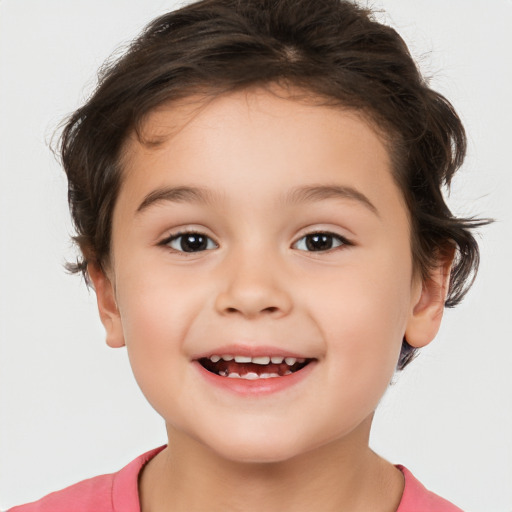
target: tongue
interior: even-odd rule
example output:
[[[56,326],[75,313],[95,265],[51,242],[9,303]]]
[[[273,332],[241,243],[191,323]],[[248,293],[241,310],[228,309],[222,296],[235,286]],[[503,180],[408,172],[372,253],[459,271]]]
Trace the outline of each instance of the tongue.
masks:
[[[286,363],[278,364],[274,364],[260,365],[252,363],[237,363],[234,361],[225,362],[225,360],[222,365],[218,363],[219,372],[223,370],[229,373],[238,373],[240,376],[252,372],[260,375],[264,373],[276,373],[283,376],[290,368]]]

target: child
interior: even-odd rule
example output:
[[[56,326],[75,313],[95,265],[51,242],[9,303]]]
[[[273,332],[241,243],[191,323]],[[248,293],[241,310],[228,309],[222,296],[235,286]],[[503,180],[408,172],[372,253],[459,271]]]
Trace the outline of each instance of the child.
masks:
[[[464,297],[478,263],[478,249],[470,229],[481,224],[452,216],[440,191],[461,164],[465,153],[465,132],[451,105],[425,84],[399,35],[373,20],[369,12],[349,2],[334,0],[204,0],[154,20],[120,60],[105,69],[95,94],[69,120],[62,137],[62,158],[69,182],[69,199],[82,259],[70,269],[82,273],[95,290],[109,346],[126,346],[134,373],[144,394],[166,423],[169,444],[139,457],[118,473],[93,478],[12,511],[214,511],[218,510],[419,511],[453,511],[459,509],[425,489],[406,468],[390,464],[370,450],[368,441],[373,414],[396,369],[402,370],[437,333],[444,305],[453,306]]]

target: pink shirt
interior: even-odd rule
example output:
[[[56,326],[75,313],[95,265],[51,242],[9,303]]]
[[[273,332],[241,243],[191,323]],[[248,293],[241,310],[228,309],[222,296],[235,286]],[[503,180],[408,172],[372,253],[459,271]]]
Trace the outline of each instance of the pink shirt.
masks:
[[[141,470],[148,461],[165,447],[160,447],[142,455],[116,473],[98,476],[83,481],[47,496],[36,502],[15,507],[6,512],[140,512],[138,488],[138,477]],[[403,472],[405,479],[405,487],[400,504],[396,512],[463,512],[459,508],[429,491],[403,466],[396,466]]]

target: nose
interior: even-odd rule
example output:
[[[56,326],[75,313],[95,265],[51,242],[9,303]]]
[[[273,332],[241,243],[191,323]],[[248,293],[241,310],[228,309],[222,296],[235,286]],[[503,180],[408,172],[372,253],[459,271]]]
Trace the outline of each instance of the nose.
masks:
[[[269,316],[276,318],[288,315],[292,308],[292,300],[286,284],[287,280],[283,267],[276,262],[276,258],[262,256],[261,252],[257,254],[247,255],[247,253],[233,256],[224,262],[225,268],[222,274],[221,286],[215,301],[216,310],[223,315],[240,315],[249,319],[253,319],[262,316]]]

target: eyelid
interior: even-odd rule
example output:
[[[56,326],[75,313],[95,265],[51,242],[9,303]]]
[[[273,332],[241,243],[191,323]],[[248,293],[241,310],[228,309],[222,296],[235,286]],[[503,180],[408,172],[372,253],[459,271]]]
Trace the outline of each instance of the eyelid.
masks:
[[[211,239],[218,245],[214,235],[212,234],[210,230],[202,225],[192,223],[190,224],[184,224],[173,227],[166,229],[160,241],[156,242],[158,246],[159,245],[164,245],[174,238],[180,236],[189,234],[193,234],[202,235]]]

